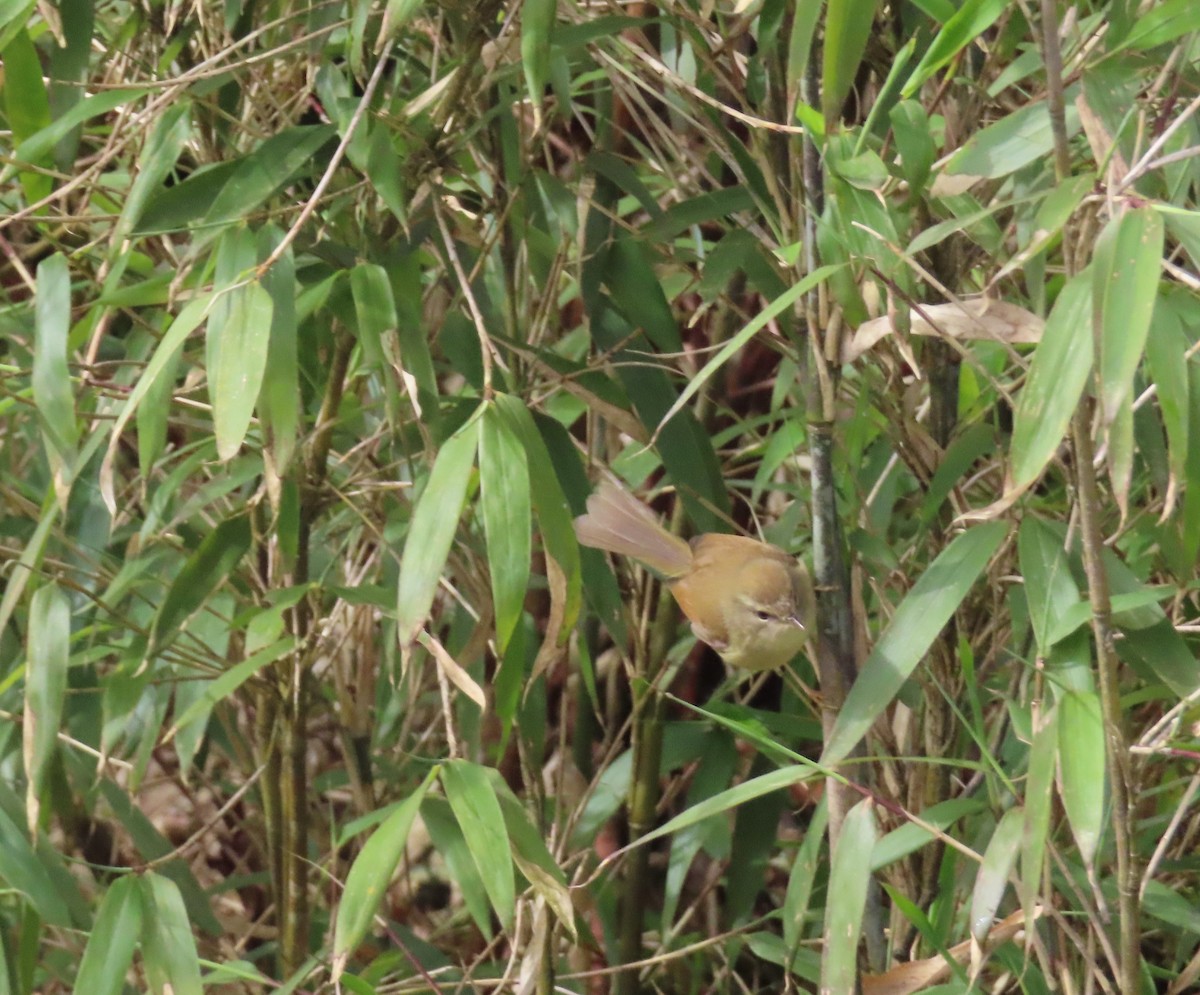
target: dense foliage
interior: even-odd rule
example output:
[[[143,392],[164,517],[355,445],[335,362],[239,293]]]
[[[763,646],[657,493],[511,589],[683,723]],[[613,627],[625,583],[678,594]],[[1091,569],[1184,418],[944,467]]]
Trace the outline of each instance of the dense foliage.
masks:
[[[0,6],[4,151],[0,161],[0,709],[0,992],[255,991],[281,981],[297,991],[853,991],[1123,991],[1192,991],[1199,980],[1196,557],[1200,547],[1200,171],[1200,7],[1190,0],[1010,4],[1004,0],[669,0],[655,4],[395,0],[268,4],[19,0]],[[758,534],[811,562],[820,598],[821,637],[787,675],[736,681],[688,631],[657,579],[576,544],[571,524],[600,472],[617,474],[678,530]]]

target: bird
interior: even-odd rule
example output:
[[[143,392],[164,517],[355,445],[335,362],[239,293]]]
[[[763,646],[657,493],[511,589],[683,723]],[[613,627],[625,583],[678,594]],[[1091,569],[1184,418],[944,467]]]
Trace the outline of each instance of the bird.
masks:
[[[803,648],[809,636],[815,610],[812,582],[802,563],[778,547],[749,537],[719,533],[703,533],[688,542],[666,530],[647,506],[618,484],[604,477],[586,503],[586,513],[574,520],[575,535],[581,545],[631,557],[661,575],[698,638],[713,648],[730,667],[748,671],[774,670],[784,665]]]

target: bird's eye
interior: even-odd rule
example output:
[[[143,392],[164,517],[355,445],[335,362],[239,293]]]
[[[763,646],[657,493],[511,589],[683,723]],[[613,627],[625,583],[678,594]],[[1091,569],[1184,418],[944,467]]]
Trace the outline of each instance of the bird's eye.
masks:
[[[769,612],[762,610],[760,610],[755,613],[757,618],[761,621],[768,621],[771,617]]]

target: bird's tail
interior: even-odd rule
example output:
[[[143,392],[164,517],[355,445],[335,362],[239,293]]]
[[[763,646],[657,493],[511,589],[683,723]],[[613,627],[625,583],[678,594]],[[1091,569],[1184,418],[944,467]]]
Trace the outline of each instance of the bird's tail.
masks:
[[[607,479],[602,479],[596,492],[588,498],[586,514],[575,519],[574,526],[578,541],[583,545],[633,557],[669,579],[679,578],[691,568],[692,549],[684,540],[667,532],[658,522],[650,509],[618,485]]]

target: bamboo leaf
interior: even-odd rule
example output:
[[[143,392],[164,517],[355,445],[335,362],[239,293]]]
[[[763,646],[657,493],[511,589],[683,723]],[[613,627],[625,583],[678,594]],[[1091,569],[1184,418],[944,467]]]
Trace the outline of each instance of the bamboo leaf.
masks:
[[[436,458],[427,483],[416,504],[403,550],[398,587],[397,619],[401,646],[410,645],[426,622],[432,607],[436,589],[446,562],[462,510],[475,457],[478,432],[473,424],[468,424],[444,443]]]
[[[826,131],[831,133],[840,117],[843,103],[849,93],[873,29],[877,0],[828,0],[826,8],[821,90],[823,115]]]
[[[174,579],[153,620],[145,658],[152,659],[157,655],[228,577],[237,563],[250,547],[251,529],[248,515],[242,514],[219,523],[201,542]]]
[[[1161,270],[1164,238],[1163,222],[1158,212],[1149,207],[1139,207],[1127,211],[1110,221],[1097,240],[1093,268],[1093,313],[1099,350],[1100,399],[1105,425],[1111,425],[1131,392],[1134,374],[1141,360],[1150,328]]]
[[[1024,796],[1025,817],[1021,843],[1021,875],[1019,885],[1022,903],[1027,917],[1032,917],[1037,898],[1042,889],[1042,878],[1052,810],[1053,783],[1058,752],[1058,708],[1054,706],[1043,713],[1029,748],[1029,763]]]
[[[300,428],[300,403],[297,328],[295,263],[290,247],[262,277],[262,286],[271,298],[271,323],[268,341],[268,362],[264,372],[258,410],[267,436],[273,473],[279,477],[285,474],[294,453]],[[259,260],[269,258],[283,237],[278,230],[268,227],[261,231],[258,242]]]
[[[531,548],[531,520],[532,510],[529,470],[524,445],[503,414],[494,406],[489,406],[480,420],[479,458],[481,502],[496,619],[496,643],[498,653],[503,656],[520,619],[529,583]]]
[[[142,927],[144,912],[142,897],[136,876],[124,875],[113,882],[104,896],[80,963],[74,990],[77,995],[121,995]]]
[[[440,770],[435,766],[416,790],[397,806],[371,835],[352,865],[338,906],[334,928],[332,980],[336,983],[343,971],[349,958],[366,935],[403,853],[413,821],[429,789]]]
[[[831,866],[825,922],[826,943],[821,968],[821,990],[827,992],[850,992],[856,990],[858,945],[864,919],[868,887],[871,876],[869,857],[877,841],[877,828],[873,802],[864,798],[846,814]]]
[[[1040,518],[1032,515],[1023,518],[1018,534],[1018,549],[1021,574],[1024,579],[1026,598],[1039,653],[1044,656],[1048,653],[1054,641],[1050,636],[1056,624],[1073,605],[1079,602],[1079,590],[1071,574],[1069,560],[1063,546],[1063,537]]]
[[[115,515],[117,508],[114,486],[113,467],[123,430],[141,403],[163,377],[169,375],[187,338],[206,318],[216,299],[216,295],[207,293],[188,302],[173,321],[156,348],[154,354],[124,403],[111,431],[108,446],[99,471],[99,489],[110,514]]]
[[[505,930],[511,927],[515,910],[515,890],[513,858],[502,810],[485,768],[463,761],[453,761],[444,767],[441,774],[442,785],[496,914]]]
[[[35,342],[32,377],[33,396],[43,434],[47,456],[54,471],[56,494],[64,508],[73,474],[79,433],[76,419],[74,394],[68,367],[68,335],[70,326],[71,290],[67,260],[55,252],[40,263],[37,270],[37,289],[35,319]]]
[[[1059,788],[1064,808],[1084,862],[1090,867],[1094,859],[1103,826],[1106,746],[1099,697],[1095,692],[1066,691],[1059,702],[1059,737],[1058,742]]]
[[[0,879],[25,898],[43,921],[53,926],[68,927],[72,926],[72,918],[66,902],[67,897],[60,889],[50,871],[25,834],[8,815],[4,808],[0,806]]]
[[[972,935],[977,942],[983,942],[990,931],[1015,863],[1025,823],[1025,812],[1019,808],[1011,808],[1003,814],[984,853],[983,861],[978,871],[972,894],[970,921]]]
[[[70,656],[71,613],[68,599],[57,583],[51,581],[38,588],[31,599],[26,660],[26,683],[23,726],[25,767],[28,780],[28,813],[31,832],[36,831],[38,806],[37,800],[43,789],[48,765],[57,750],[57,736],[60,729]]]
[[[1048,318],[1041,342],[1034,353],[1026,383],[1017,400],[1011,449],[1012,459],[1010,494],[1018,494],[1036,480],[1067,434],[1070,422],[1091,374],[1093,355],[1093,339],[1088,321],[1091,305],[1091,273],[1087,270],[1070,280],[1061,292]]]
[[[248,431],[265,373],[272,325],[273,301],[258,279],[230,290],[228,308],[223,321],[215,317],[208,324],[209,356],[216,358],[209,366],[209,393],[213,409],[213,422],[218,455],[221,460],[228,460],[237,454]]]
[[[173,880],[150,871],[138,879],[145,914],[141,939],[144,960],[151,991],[156,995],[202,995],[200,965],[195,941],[180,890]]]
[[[552,37],[556,18],[557,0],[523,0],[521,7],[521,59],[528,92],[534,111],[535,128],[542,127],[542,107],[544,91],[549,74]]]
[[[139,157],[139,167],[111,236],[111,254],[115,257],[123,242],[136,227],[151,196],[161,189],[164,181],[175,167],[179,157],[191,136],[190,116],[191,102],[184,100],[171,105],[156,122]]]
[[[1006,535],[1007,525],[1001,522],[992,522],[974,527],[955,538],[938,556],[907,594],[861,670],[847,697],[826,743],[821,762],[825,767],[831,767],[847,757],[883,710],[888,706],[967,594]]]
[[[906,99],[912,97],[931,76],[955,58],[980,35],[987,31],[1008,8],[1006,0],[966,0],[952,16],[944,23],[920,62],[905,84],[901,95]]]
[[[987,178],[997,178],[1009,175],[1038,160],[1047,158],[1053,150],[1054,141],[1049,112],[1045,101],[1025,104],[1005,117],[975,133],[947,163],[946,171],[951,174],[964,174]],[[1074,103],[1078,90],[1078,85],[1069,88],[1065,97],[1065,116],[1068,138],[1080,130],[1079,115]]]

